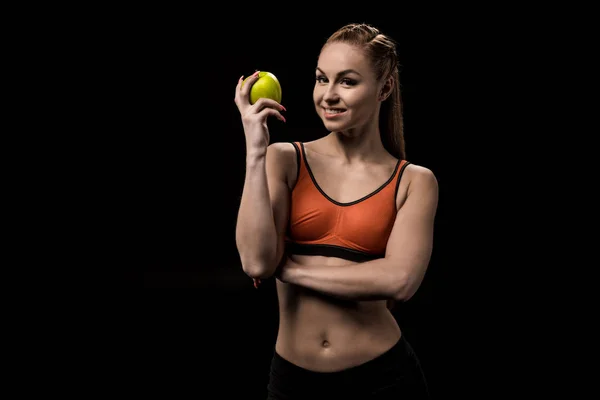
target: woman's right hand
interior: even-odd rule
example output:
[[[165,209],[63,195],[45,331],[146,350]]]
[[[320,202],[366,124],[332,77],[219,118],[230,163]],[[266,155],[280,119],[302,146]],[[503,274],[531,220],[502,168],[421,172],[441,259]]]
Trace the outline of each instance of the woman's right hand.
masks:
[[[273,116],[284,122],[286,121],[280,112],[286,110],[283,106],[274,100],[266,98],[259,98],[255,104],[250,104],[250,90],[252,86],[258,79],[258,71],[249,77],[243,85],[243,76],[240,78],[236,87],[235,102],[240,112],[246,139],[247,148],[250,150],[257,150],[265,153],[270,141],[270,137],[267,122],[268,116]]]

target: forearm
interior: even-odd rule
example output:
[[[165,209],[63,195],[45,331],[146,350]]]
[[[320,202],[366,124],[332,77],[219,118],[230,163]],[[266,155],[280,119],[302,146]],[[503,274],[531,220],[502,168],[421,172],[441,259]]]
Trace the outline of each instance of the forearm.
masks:
[[[394,268],[387,259],[379,259],[368,262],[335,266],[307,266],[298,264],[291,260],[285,265],[284,276],[285,281],[335,297],[350,300],[376,300],[399,299],[404,280],[403,274],[398,268]]]
[[[238,214],[236,229],[236,242],[244,271],[253,278],[259,278],[272,275],[276,267],[277,245],[277,235],[272,206],[271,205],[266,173],[266,155],[248,152],[246,167],[246,172],[241,201]]]

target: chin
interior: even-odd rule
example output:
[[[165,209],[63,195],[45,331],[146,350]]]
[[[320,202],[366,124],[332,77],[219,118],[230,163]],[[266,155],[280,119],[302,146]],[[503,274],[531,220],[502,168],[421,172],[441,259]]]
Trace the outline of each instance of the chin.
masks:
[[[339,122],[334,122],[325,120],[323,123],[325,127],[328,131],[335,132],[346,132],[351,129],[353,128],[347,124]],[[344,134],[347,135],[347,133]]]
[[[325,127],[329,130],[338,130],[347,128],[348,124],[346,122],[342,121],[333,121],[321,116],[322,123],[323,123]]]
[[[330,121],[324,121],[324,126],[327,131],[334,132],[344,131],[345,130],[345,126],[343,124],[339,124],[328,122]]]

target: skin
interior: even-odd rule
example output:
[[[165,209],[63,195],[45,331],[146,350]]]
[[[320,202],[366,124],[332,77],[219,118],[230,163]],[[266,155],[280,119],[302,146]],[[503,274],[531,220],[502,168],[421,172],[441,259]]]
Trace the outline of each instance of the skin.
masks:
[[[438,185],[434,174],[427,168],[412,164],[405,169],[398,191],[396,220],[383,259],[360,263],[332,257],[291,255],[283,257],[282,244],[289,216],[290,195],[297,175],[296,152],[290,143],[276,143],[268,146],[263,158],[249,157],[247,167],[264,161],[267,195],[255,196],[254,200],[269,198],[271,208],[264,207],[263,218],[272,218],[267,231],[278,245],[267,255],[242,256],[242,265],[246,273],[253,278],[277,277],[280,320],[276,349],[282,357],[306,369],[322,372],[334,372],[364,363],[378,356],[393,346],[401,337],[401,330],[386,305],[387,298],[405,302],[414,295],[423,280],[431,255],[433,240],[433,228],[438,199]],[[378,121],[381,102],[388,97],[393,86],[392,78],[377,82],[369,61],[359,49],[344,43],[332,43],[323,48],[318,60],[313,97],[316,111],[330,133],[324,137],[305,144],[307,160],[319,185],[328,196],[340,202],[350,202],[361,198],[379,188],[392,174],[398,160],[388,153],[381,142]],[[247,241],[240,240],[243,226],[238,221],[238,249],[250,255],[250,233]],[[345,112],[330,119],[329,108],[341,109]],[[247,176],[254,177],[257,185],[259,175],[247,169]],[[256,146],[248,148],[250,154],[262,154]],[[280,105],[265,106],[280,110]],[[240,209],[240,218],[247,215]]]

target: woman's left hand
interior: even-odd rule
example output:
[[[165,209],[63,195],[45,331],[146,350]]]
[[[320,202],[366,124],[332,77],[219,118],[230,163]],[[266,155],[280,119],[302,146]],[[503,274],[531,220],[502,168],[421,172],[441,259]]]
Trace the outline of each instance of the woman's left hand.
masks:
[[[274,274],[276,278],[285,283],[290,283],[293,276],[293,271],[297,264],[292,261],[289,257],[285,256],[285,258],[280,264]]]

